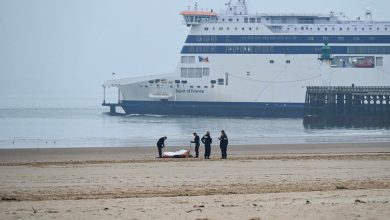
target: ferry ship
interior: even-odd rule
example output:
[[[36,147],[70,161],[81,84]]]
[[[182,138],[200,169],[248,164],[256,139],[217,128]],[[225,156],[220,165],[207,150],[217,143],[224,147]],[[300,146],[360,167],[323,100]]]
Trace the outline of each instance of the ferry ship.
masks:
[[[250,14],[245,0],[228,1],[225,11],[220,12],[199,10],[197,6],[181,12],[183,22],[190,30],[180,54],[178,65],[174,73],[105,81],[103,88],[118,87],[119,104],[127,114],[184,115],[251,117],[303,117],[306,86],[390,86],[390,21],[373,21],[372,11],[367,8],[364,19],[349,19],[345,14],[333,12],[326,14],[270,14],[264,13]],[[109,105],[104,101],[103,105]]]

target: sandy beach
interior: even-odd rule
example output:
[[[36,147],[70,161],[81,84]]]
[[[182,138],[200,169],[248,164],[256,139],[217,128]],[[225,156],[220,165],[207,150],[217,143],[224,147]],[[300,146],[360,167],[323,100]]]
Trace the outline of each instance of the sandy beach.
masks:
[[[366,144],[323,144],[289,145],[232,146],[229,152],[229,159],[225,161],[219,160],[219,149],[214,147],[212,160],[208,161],[201,159],[155,159],[156,148],[89,148],[0,150],[0,219],[175,219],[387,219],[390,214],[390,143]]]

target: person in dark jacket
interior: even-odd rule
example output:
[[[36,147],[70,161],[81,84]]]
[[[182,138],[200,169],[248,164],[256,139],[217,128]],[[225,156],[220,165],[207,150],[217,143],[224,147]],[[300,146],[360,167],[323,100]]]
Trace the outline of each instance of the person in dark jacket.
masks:
[[[162,158],[162,149],[165,148],[165,143],[164,143],[167,138],[165,135],[164,137],[162,137],[158,140],[157,145],[158,150],[159,158]]]
[[[198,158],[199,156],[199,151],[200,141],[200,137],[196,134],[198,133],[193,133],[194,136],[194,140],[190,142],[195,144],[195,151],[196,155],[195,158]]]
[[[220,147],[222,156],[221,159],[227,159],[227,152],[228,142],[228,138],[224,130],[221,131],[221,135],[218,139],[220,140]]]
[[[203,136],[201,140],[202,142],[205,146],[205,153],[204,155],[205,159],[210,159],[211,151],[211,147],[212,139],[210,135],[210,133],[208,130],[207,133]]]

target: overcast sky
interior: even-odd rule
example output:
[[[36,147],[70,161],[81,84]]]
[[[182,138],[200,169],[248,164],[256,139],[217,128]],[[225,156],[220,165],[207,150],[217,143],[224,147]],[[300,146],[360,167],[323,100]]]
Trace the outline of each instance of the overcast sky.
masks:
[[[14,96],[18,97],[51,96],[101,96],[101,86],[104,80],[111,78],[111,73],[116,72],[118,77],[127,77],[134,75],[165,73],[173,71],[179,60],[179,53],[189,29],[182,25],[179,12],[195,2],[194,0],[144,0],[140,1],[130,0],[0,0],[0,97]],[[250,12],[317,12],[344,11],[351,18],[364,17],[365,7],[370,6],[373,10],[375,20],[390,20],[389,12],[390,4],[388,0],[329,0],[325,1],[305,0],[296,0],[292,1],[280,0],[265,1],[261,0],[248,0]],[[206,8],[218,11],[224,8],[225,0],[198,0],[199,8]]]

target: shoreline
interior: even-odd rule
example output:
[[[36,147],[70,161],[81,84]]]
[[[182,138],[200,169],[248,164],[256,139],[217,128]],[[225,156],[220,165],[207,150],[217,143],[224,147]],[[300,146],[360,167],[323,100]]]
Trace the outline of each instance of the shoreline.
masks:
[[[0,149],[0,163],[19,162],[47,162],[70,161],[119,161],[150,160],[154,160],[157,155],[157,151],[156,147],[102,147],[80,148],[40,148],[18,149]],[[269,156],[304,155],[354,155],[363,153],[367,154],[384,153],[390,153],[390,143],[384,142],[382,143],[349,143],[313,144],[275,144],[253,145],[233,145],[228,147],[228,157],[232,159],[237,158],[251,158]],[[212,145],[212,158],[219,158],[221,153],[218,145]],[[174,151],[183,149],[183,147],[168,146],[165,150]],[[204,146],[200,146],[200,154],[202,157],[204,150]],[[194,149],[192,148],[190,153],[194,154]]]

